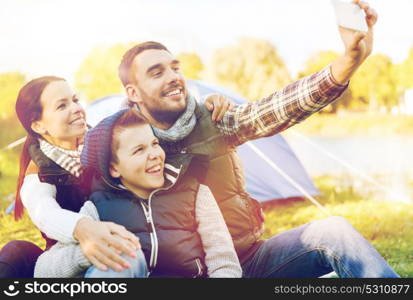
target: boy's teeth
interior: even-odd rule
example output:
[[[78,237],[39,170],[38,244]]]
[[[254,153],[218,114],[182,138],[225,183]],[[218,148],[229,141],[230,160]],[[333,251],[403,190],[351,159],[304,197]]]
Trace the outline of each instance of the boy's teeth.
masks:
[[[148,172],[150,173],[154,173],[160,171],[160,169],[162,168],[158,167],[157,168],[149,170]]]

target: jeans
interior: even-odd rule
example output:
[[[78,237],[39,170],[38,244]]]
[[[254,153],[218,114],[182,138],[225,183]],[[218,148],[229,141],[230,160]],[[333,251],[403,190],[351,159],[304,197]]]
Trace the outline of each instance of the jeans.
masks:
[[[19,240],[15,240],[10,242],[3,247],[0,252],[0,278],[32,278],[33,276],[35,264],[37,259],[44,251],[31,242]]]
[[[350,277],[361,278],[365,277],[378,278],[386,278],[399,277],[378,252],[342,217],[330,217],[325,219],[309,223],[282,233],[265,241],[250,259],[242,264],[244,277],[253,277],[257,278],[270,277],[319,277],[333,271],[340,277]]]
[[[84,277],[89,278],[143,278],[148,277],[148,273],[147,266],[144,254],[141,249],[136,252],[137,258],[133,258],[128,255],[123,254],[122,257],[127,260],[131,267],[119,272],[109,268],[107,271],[102,271],[98,269],[94,266],[89,267],[85,273]]]

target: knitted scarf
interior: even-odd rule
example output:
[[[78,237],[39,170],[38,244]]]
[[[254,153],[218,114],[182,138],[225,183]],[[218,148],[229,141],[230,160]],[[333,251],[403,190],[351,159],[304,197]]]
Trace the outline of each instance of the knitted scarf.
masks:
[[[80,146],[78,150],[66,150],[56,146],[49,143],[43,139],[39,139],[40,148],[43,153],[49,158],[61,167],[66,170],[71,174],[76,177],[80,177],[82,173],[83,169],[80,163],[80,156],[81,150]]]
[[[187,101],[187,105],[186,109],[173,125],[168,130],[162,130],[153,126],[152,127],[155,134],[158,138],[165,141],[172,142],[178,141],[184,138],[190,134],[194,128],[196,124],[195,108],[197,104],[195,98],[188,93]]]

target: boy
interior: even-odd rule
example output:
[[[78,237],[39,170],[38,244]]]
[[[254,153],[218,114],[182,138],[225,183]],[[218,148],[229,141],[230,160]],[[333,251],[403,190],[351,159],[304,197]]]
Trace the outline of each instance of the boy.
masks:
[[[35,277],[73,277],[82,275],[87,268],[86,277],[241,277],[242,271],[229,233],[221,213],[208,187],[200,184],[190,172],[197,158],[189,156],[179,166],[165,165],[165,154],[147,121],[135,110],[123,110],[103,120],[87,134],[81,160],[84,167],[94,169],[96,176],[92,189],[90,200],[85,203],[80,212],[93,218],[116,223],[124,226],[139,237],[141,246],[135,259],[125,256],[130,265],[118,266],[117,270],[100,270],[93,266],[86,260],[77,244],[65,244],[59,243],[41,255],[37,261],[35,269]]]

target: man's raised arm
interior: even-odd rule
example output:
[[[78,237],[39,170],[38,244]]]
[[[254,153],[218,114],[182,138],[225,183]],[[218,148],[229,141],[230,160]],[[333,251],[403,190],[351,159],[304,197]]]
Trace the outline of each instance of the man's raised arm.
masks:
[[[377,20],[377,13],[364,2],[354,0],[365,12],[369,32],[365,33],[339,27],[340,35],[346,51],[330,65],[319,72],[299,80],[263,99],[235,107],[226,112],[223,119],[217,125],[223,135],[225,135],[232,144],[239,145],[247,141],[276,134],[302,121],[331,103],[341,95],[347,87],[351,77],[372,51],[373,39],[373,28]]]
[[[234,107],[226,112],[223,119],[216,123],[222,134],[227,137],[231,144],[238,145],[251,140],[276,134],[300,122],[332,102],[347,88],[347,85],[338,84],[332,76],[331,67],[329,66],[317,73],[316,73],[290,84],[283,89],[263,99]]]

